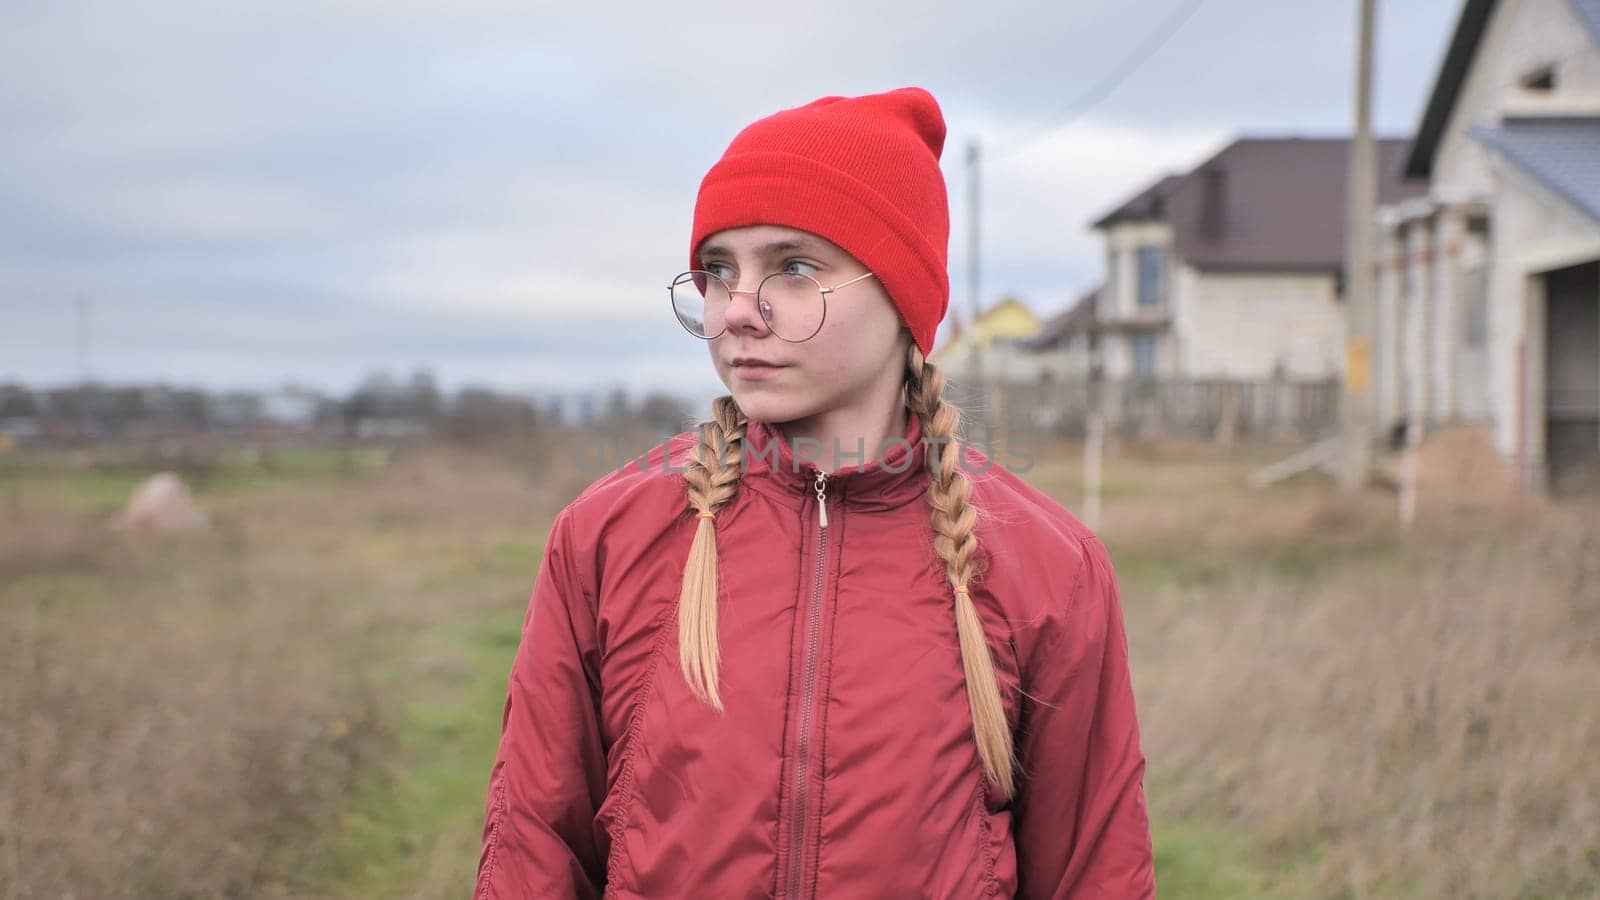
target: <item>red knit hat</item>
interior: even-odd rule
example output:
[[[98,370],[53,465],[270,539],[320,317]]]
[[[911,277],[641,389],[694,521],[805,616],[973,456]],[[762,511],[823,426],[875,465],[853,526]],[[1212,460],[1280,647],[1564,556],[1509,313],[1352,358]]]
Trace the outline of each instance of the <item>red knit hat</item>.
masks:
[[[936,99],[921,87],[904,87],[891,91],[854,97],[829,96],[764,117],[741,130],[702,181],[695,208],[690,246],[690,268],[701,268],[696,253],[703,238],[723,229],[759,224],[783,225],[819,235],[838,245],[874,273],[901,314],[919,348],[928,355],[948,304],[948,200],[939,160],[947,129]]]

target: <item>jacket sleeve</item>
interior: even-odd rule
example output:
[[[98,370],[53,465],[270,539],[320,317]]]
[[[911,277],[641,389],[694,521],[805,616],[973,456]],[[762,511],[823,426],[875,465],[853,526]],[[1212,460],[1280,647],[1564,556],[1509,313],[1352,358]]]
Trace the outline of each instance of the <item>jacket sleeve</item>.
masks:
[[[589,597],[575,562],[570,506],[555,518],[532,591],[517,651],[510,670],[499,745],[490,776],[474,898],[595,898],[603,892],[605,863],[592,826],[606,790],[606,761],[599,724],[598,655],[595,620]]]
[[[1096,537],[1084,538],[1082,560],[1074,574],[1067,609],[1050,615],[1024,671],[1026,709],[1016,750],[1023,772],[1014,806],[1020,898],[1053,898],[1059,900],[1143,900],[1155,897],[1153,853],[1143,780],[1145,761],[1141,748],[1119,590],[1107,550]]]

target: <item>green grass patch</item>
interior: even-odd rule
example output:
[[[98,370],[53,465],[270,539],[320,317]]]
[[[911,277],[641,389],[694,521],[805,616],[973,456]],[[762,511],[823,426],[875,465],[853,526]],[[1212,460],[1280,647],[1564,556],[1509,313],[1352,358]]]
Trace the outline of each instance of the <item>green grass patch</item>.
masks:
[[[10,467],[0,471],[0,499],[17,506],[57,507],[95,511],[111,511],[121,508],[132,495],[139,483],[150,473],[137,471],[88,469],[75,471]]]
[[[0,502],[21,506],[44,506],[107,512],[122,508],[145,479],[159,471],[173,471],[199,499],[224,498],[364,475],[386,466],[390,454],[386,448],[288,447],[265,450],[233,448],[208,456],[182,456],[167,459],[155,454],[137,460],[65,462],[63,457],[43,452],[18,453],[0,459]]]
[[[1202,776],[1178,766],[1152,764],[1145,774],[1145,789],[1152,802],[1151,817],[1158,896],[1194,900],[1285,900],[1323,895],[1316,875],[1327,850],[1318,837],[1290,845],[1204,813],[1163,812],[1160,800],[1189,779]]]
[[[1288,895],[1269,892],[1268,878],[1251,863],[1253,849],[1245,837],[1199,823],[1157,819],[1152,824],[1158,894],[1163,897],[1180,898],[1184,900],[1274,900]]]
[[[382,468],[388,461],[390,453],[386,448],[370,447],[332,447],[287,446],[265,450],[237,449],[225,451],[218,456],[218,464],[224,468],[258,468],[269,471],[293,474],[350,474]]]
[[[1173,540],[1168,541],[1112,542],[1107,545],[1120,584],[1150,588],[1172,585],[1214,585],[1226,580],[1231,561],[1227,555],[1199,542]]]
[[[385,690],[405,698],[389,730],[392,745],[382,766],[364,772],[343,819],[330,869],[319,881],[331,892],[350,897],[388,897],[414,894],[419,885],[456,886],[470,884],[478,853],[488,777],[497,748],[507,677],[520,637],[525,608],[510,604],[469,621],[433,628],[415,637],[407,651],[381,667]]]
[[[1110,539],[1107,544],[1120,581],[1146,587],[1177,586],[1217,586],[1245,577],[1252,582],[1259,575],[1290,585],[1339,575],[1353,567],[1406,571],[1416,565],[1416,554],[1388,528],[1376,527],[1343,533],[1332,528],[1321,532],[1264,537],[1236,546],[1221,545],[1203,538]]]

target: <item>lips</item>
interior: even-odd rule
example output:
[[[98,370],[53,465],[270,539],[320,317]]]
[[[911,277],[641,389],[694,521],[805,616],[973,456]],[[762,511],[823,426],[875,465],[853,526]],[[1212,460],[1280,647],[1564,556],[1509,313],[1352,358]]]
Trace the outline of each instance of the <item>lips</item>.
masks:
[[[743,382],[763,381],[777,378],[779,372],[786,367],[756,358],[746,357],[735,357],[730,364],[733,376]]]

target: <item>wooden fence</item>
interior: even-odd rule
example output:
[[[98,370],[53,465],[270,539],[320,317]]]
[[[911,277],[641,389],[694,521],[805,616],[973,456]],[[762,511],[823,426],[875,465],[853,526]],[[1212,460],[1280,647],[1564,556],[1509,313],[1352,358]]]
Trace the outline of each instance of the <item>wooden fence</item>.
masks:
[[[1031,383],[952,381],[950,397],[962,406],[968,420],[988,435],[997,425],[1008,434],[1083,436],[1091,409],[1100,409],[1107,432],[1129,438],[1183,438],[1229,442],[1237,440],[1315,441],[1337,434],[1340,382],[1335,379],[1311,381],[1140,378],[1052,380]]]

